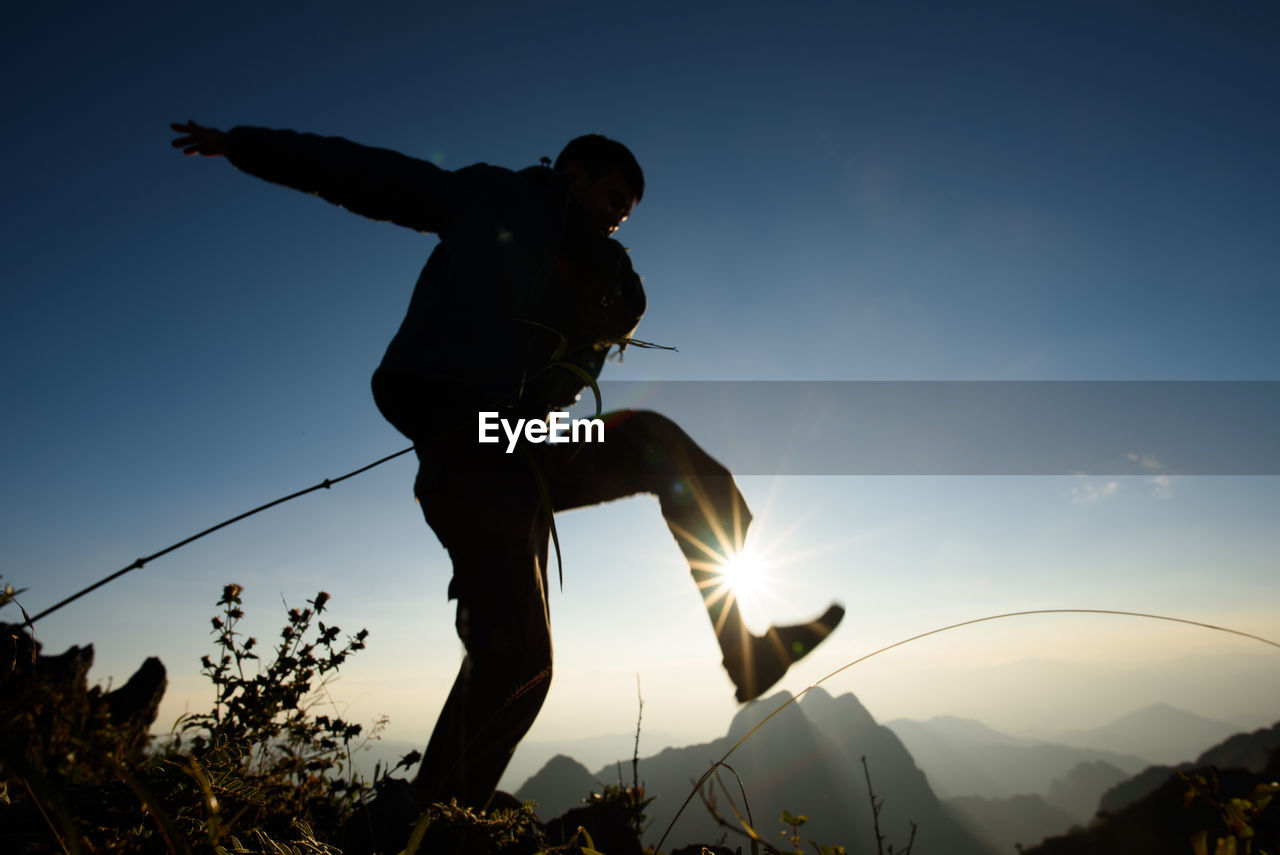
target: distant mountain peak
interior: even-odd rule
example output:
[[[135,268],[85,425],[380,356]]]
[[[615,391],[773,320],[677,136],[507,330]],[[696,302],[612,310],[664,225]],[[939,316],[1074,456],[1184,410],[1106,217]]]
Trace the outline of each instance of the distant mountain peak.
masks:
[[[819,729],[838,742],[846,741],[854,735],[878,727],[872,715],[851,692],[834,697],[827,692],[815,688],[801,698],[800,705],[805,714]],[[815,692],[822,693],[815,697]]]
[[[556,771],[580,771],[589,776],[590,772],[585,766],[576,760],[564,754],[556,754],[547,762],[544,768]]]
[[[1154,719],[1168,719],[1184,721],[1210,722],[1215,725],[1229,726],[1224,723],[1212,720],[1186,711],[1164,702],[1159,702],[1142,707],[1118,718],[1112,724],[1117,724],[1132,721],[1148,722]]]
[[[1057,740],[1070,745],[1085,746],[1137,754],[1157,763],[1171,764],[1187,761],[1236,732],[1235,726],[1191,713],[1165,703],[1157,703],[1140,708],[1118,718],[1107,725],[1091,729],[1070,731],[1057,735]]]
[[[807,705],[810,704],[829,702],[836,699],[826,689],[820,686],[813,686],[802,693],[800,703]]]
[[[942,714],[920,722],[912,719],[895,719],[884,724],[904,738],[921,734],[926,732],[952,741],[961,740],[971,744],[1000,745],[1027,745],[1034,744],[1034,740],[1020,738],[995,730],[984,723],[975,719]]]
[[[729,758],[731,770],[705,783],[702,790],[725,811],[730,801],[739,805],[742,791],[767,831],[783,808],[811,814],[805,830],[819,841],[846,844],[853,855],[872,855],[875,842],[862,809],[869,801],[861,758],[865,756],[886,810],[879,821],[893,839],[904,839],[911,823],[919,823],[921,845],[953,855],[989,855],[989,851],[944,812],[912,758],[892,732],[878,725],[852,693],[834,697],[827,691],[812,690],[792,704],[793,696],[785,691],[743,706],[734,717],[726,736],[704,744],[667,749],[639,760],[639,779],[647,794],[660,797],[648,807],[653,837],[673,821],[672,840],[715,840],[725,834],[710,813],[696,806],[684,812],[680,808],[695,781],[732,745],[767,718],[774,716]],[[537,800],[552,816],[569,806],[592,786],[581,765],[556,758],[573,775],[538,774],[516,793],[518,797]],[[614,780],[615,769],[611,765],[596,772],[596,780]]]
[[[538,802],[540,807],[539,813],[548,819],[579,805],[588,794],[598,789],[596,779],[586,767],[572,758],[562,754],[557,754],[549,760],[543,768],[525,782],[514,794],[521,799],[532,799]]]
[[[731,723],[727,736],[731,739],[740,739],[771,715],[778,711],[777,718],[795,721],[796,716],[803,717],[798,705],[789,703],[793,697],[788,691],[782,691],[768,697],[747,703],[736,713]],[[785,726],[782,721],[774,721],[771,725]],[[781,709],[785,705],[787,709]]]

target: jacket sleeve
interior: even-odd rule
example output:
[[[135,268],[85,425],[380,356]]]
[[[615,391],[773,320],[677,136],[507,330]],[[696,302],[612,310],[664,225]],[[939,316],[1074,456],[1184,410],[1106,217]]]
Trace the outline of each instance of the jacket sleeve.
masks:
[[[226,149],[228,160],[240,170],[265,180],[315,195],[368,218],[392,222],[420,232],[447,233],[463,201],[458,175],[426,162],[386,149],[365,146],[337,137],[326,137],[289,131],[238,126],[229,131]]]

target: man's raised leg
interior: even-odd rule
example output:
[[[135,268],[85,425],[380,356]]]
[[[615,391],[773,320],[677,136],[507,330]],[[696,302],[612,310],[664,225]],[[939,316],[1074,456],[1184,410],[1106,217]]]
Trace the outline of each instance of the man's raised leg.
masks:
[[[551,493],[557,511],[595,504],[642,492],[658,495],[664,519],[688,561],[724,657],[723,662],[741,702],[756,698],[781,679],[790,665],[807,654],[839,625],[845,610],[837,604],[809,623],[771,628],[759,637],[747,632],[735,596],[724,583],[724,564],[741,550],[752,517],[728,470],[708,455],[673,421],[649,411],[624,411],[607,416],[604,442],[576,447],[560,446],[547,455]]]

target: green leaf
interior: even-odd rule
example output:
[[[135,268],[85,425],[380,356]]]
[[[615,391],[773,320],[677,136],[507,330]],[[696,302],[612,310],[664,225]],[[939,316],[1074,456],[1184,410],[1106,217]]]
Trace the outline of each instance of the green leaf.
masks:
[[[579,826],[576,834],[580,834],[586,839],[587,845],[580,847],[581,855],[605,855],[595,848],[594,842],[584,826]]]
[[[784,809],[781,815],[781,820],[784,824],[797,827],[802,825],[808,821],[809,817],[806,815],[794,816]]]

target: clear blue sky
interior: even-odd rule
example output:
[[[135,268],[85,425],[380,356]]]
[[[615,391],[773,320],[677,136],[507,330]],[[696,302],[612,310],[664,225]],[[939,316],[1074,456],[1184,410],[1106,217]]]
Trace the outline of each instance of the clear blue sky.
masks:
[[[350,4],[20,7],[8,13],[0,58],[6,114],[3,252],[0,567],[32,612],[149,552],[243,509],[371,461],[407,443],[376,414],[367,385],[435,239],[371,221],[169,148],[169,121],[292,127],[396,149],[455,169],[478,161],[522,168],[584,132],[625,140],[646,168],[647,196],[621,231],[650,298],[639,336],[680,350],[631,352],[608,378],[678,380],[1280,380],[1280,60],[1280,11],[1271,3],[909,3],[474,5],[468,10],[405,3],[357,12]],[[1155,468],[1128,478],[750,477],[742,487],[762,518],[753,538],[774,547],[776,599],[753,605],[756,624],[815,615],[833,597],[850,607],[842,630],[784,685],[793,691],[871,649],[944,624],[1015,608],[1094,607],[1168,613],[1280,637],[1276,478],[1166,478]],[[359,718],[390,713],[393,734],[425,739],[457,666],[446,558],[412,503],[408,458],[220,533],[129,576],[37,625],[47,651],[94,642],[100,678],[121,682],[145,655],[161,654],[172,675],[167,717],[209,703],[197,672],[214,600],[226,581],[245,584],[251,631],[269,638],[289,604],[328,589],[334,622],[372,635],[332,693]],[[830,690],[857,692],[877,717],[975,714],[1011,728],[1095,723],[1155,700],[1258,725],[1280,717],[1278,652],[1200,631],[1110,619],[1053,618],[997,624],[923,643],[836,678]],[[639,673],[653,730],[697,737],[719,731],[734,705],[697,597],[651,499],[564,516],[565,589],[552,600],[558,675],[535,738],[627,731]],[[1044,687],[1001,670],[1029,657],[1083,663],[1096,670]],[[733,436],[698,436],[714,455]]]

